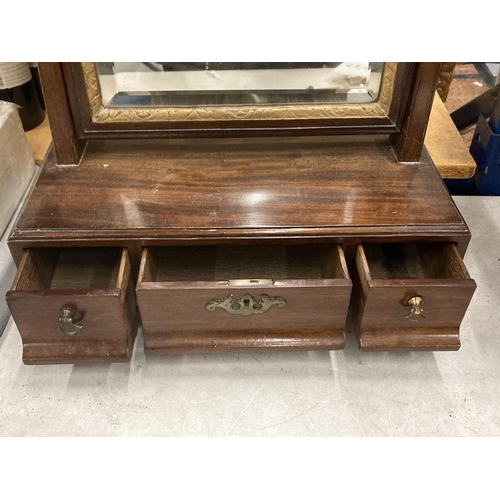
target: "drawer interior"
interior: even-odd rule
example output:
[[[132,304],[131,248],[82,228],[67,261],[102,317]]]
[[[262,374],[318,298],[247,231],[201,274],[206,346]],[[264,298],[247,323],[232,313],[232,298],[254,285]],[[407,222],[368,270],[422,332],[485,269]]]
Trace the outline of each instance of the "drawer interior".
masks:
[[[372,279],[382,280],[435,279],[470,279],[469,274],[454,244],[450,243],[417,243],[410,242],[406,243],[362,244],[369,274]]]
[[[140,282],[221,281],[244,279],[297,280],[330,279],[348,279],[347,269],[341,247],[334,245],[276,245],[198,246],[182,247],[152,247],[145,249],[140,277]]]
[[[72,289],[104,288],[116,288],[118,283],[121,249],[114,247],[92,247],[88,248],[33,248],[26,250],[17,275],[12,288],[14,290]]]

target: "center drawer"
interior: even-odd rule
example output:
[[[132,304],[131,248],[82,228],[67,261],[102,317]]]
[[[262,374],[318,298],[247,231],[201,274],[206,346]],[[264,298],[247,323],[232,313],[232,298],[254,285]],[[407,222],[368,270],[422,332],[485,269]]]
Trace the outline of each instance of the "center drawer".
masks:
[[[150,351],[185,352],[206,352],[232,348],[340,349],[345,345],[344,329],[352,285],[349,277],[342,247],[337,245],[271,245],[256,245],[167,247],[150,247],[143,250],[141,265],[136,290],[144,331],[145,349]]]

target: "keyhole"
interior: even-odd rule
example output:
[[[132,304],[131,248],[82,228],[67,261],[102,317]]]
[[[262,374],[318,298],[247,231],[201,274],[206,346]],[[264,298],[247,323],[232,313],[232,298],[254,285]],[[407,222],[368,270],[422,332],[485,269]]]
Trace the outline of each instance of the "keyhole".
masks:
[[[243,304],[245,308],[248,308],[250,305],[250,300],[247,298],[243,300]]]

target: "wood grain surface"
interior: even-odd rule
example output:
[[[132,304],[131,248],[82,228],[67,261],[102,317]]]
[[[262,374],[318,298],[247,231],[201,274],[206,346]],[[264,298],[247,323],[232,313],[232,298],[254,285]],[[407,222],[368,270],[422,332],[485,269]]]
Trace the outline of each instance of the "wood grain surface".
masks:
[[[417,162],[420,160],[423,148],[426,131],[434,97],[442,65],[442,63],[421,63],[420,61],[417,65],[405,116],[404,122],[401,128],[401,133],[396,135],[391,135],[391,143],[400,162]]]
[[[440,98],[436,96],[434,99],[425,139],[425,145],[442,178],[469,178],[473,176],[476,170],[477,165],[463,139],[452,120],[448,111]]]
[[[127,360],[131,351],[136,325],[135,276],[140,275],[136,288],[144,329],[146,350],[174,352],[259,348],[310,349],[341,349],[345,344],[344,328],[352,286],[346,266],[354,270],[351,310],[363,349],[458,349],[459,326],[475,287],[461,260],[471,235],[423,145],[439,64],[414,63],[396,77],[404,84],[413,74],[412,85],[401,85],[390,110],[397,124],[366,122],[366,128],[334,129],[329,131],[297,126],[283,132],[297,137],[260,137],[269,133],[284,133],[266,128],[234,132],[230,128],[142,131],[132,140],[112,140],[138,133],[132,130],[91,131],[82,120],[78,89],[70,84],[75,77],[70,63],[47,63],[40,69],[46,88],[50,88],[47,104],[54,143],[9,238],[9,246],[20,268],[7,300],[22,336],[24,363]],[[419,247],[420,261],[404,266],[406,275],[398,275],[400,264],[393,265],[390,276],[373,276],[360,243],[423,242],[457,242],[458,247],[443,246],[441,252]],[[208,302],[231,295],[236,299],[247,293],[258,299],[263,294],[285,298],[285,307],[272,306],[265,313],[243,316],[205,308]],[[310,256],[309,262],[293,252],[286,252],[286,262],[280,262],[281,244],[303,244],[312,253],[316,243],[344,244],[348,263],[339,248]],[[58,330],[59,309],[65,306],[74,308],[83,327],[73,338]],[[409,324],[407,300],[414,295],[422,296],[425,322]],[[238,278],[271,279],[272,283],[238,286],[229,281]],[[309,135],[340,132],[374,135],[314,136]],[[199,138],[145,139],[156,133],[163,136]],[[227,246],[246,246],[247,256],[241,261],[241,251]],[[211,259],[216,245],[226,246]],[[197,246],[197,250],[187,250],[183,245]],[[234,138],[239,133],[255,137]],[[200,261],[189,263],[189,254]],[[258,251],[249,245],[262,244]]]
[[[303,328],[299,330],[280,329],[264,330],[248,329],[237,329],[225,331],[197,331],[189,329],[185,330],[164,332],[149,332],[145,338],[145,350],[148,354],[152,353],[173,354],[197,354],[218,353],[228,351],[234,352],[255,351],[273,349],[284,351],[325,350],[342,350],[345,346],[345,339],[344,326],[335,328]]]
[[[57,152],[57,159],[59,164],[68,165],[78,165],[85,146],[86,141],[81,139],[74,123],[63,72],[60,63],[51,62],[39,64],[40,78],[44,93],[44,97],[48,115],[52,138]]]
[[[158,259],[158,252],[144,251],[139,280],[136,289],[143,323],[145,350],[185,349],[192,351],[212,347],[219,349],[272,347],[314,349],[326,348],[333,349],[343,348],[345,343],[344,329],[351,289],[351,282],[348,276],[340,247],[335,247],[335,251],[325,252],[326,258],[334,261],[317,270],[319,276],[326,271],[325,278],[293,279],[293,271],[304,273],[303,265],[280,266],[278,262],[256,271],[255,263],[250,264],[236,255],[219,254],[219,259],[224,260],[223,264],[205,262],[199,276],[192,272],[198,268],[187,266],[183,262],[179,272],[161,270],[162,266],[176,267],[175,259]],[[206,305],[212,300],[232,296],[236,301],[245,294],[249,294],[257,300],[264,294],[270,297],[279,297],[287,301],[283,308],[273,304],[265,313],[247,316],[230,314],[223,309],[207,310]],[[264,278],[273,280],[272,284],[235,287],[229,280],[242,277],[241,273],[264,272],[265,276],[244,275],[248,278]],[[183,277],[183,281],[157,281],[170,277],[176,279]],[[203,277],[211,279],[217,281],[202,281]],[[336,276],[327,274],[336,271]],[[245,258],[244,252],[239,256]]]
[[[7,302],[23,340],[23,361],[27,363],[47,362],[108,361],[121,359],[127,361],[131,351],[131,345],[135,332],[134,319],[136,315],[130,272],[126,250],[118,253],[119,270],[113,287],[105,288],[81,288],[71,287],[71,281],[66,283],[66,288],[54,288],[50,286],[51,279],[25,280],[24,275],[34,276],[44,271],[34,272],[31,267],[42,264],[37,269],[44,269],[42,258],[34,259],[32,255],[40,256],[43,250],[38,249],[26,251],[12,289],[7,294]],[[69,336],[59,330],[59,312],[62,307],[70,307],[76,311],[75,323],[84,326],[75,336]],[[57,275],[57,271],[51,266],[47,274]],[[39,290],[35,287],[39,284],[43,285]],[[82,267],[82,273],[89,271]],[[48,261],[53,262],[53,254]]]
[[[471,279],[453,244],[436,245],[431,251],[432,244],[425,244],[419,249],[425,269],[407,274],[412,268],[411,263],[404,267],[393,262],[382,262],[383,267],[389,267],[391,274],[389,279],[380,279],[380,270],[376,270],[372,276],[373,258],[380,253],[371,251],[365,253],[363,245],[359,245],[356,257],[356,265],[353,275],[353,291],[350,308],[361,348],[386,349],[396,348],[427,349],[456,349],[460,346],[459,337],[459,328],[476,287],[475,281]],[[407,300],[416,296],[422,297],[423,318],[417,322],[413,322],[407,317],[411,310]],[[425,277],[419,274],[425,270]]]
[[[379,351],[457,351],[461,346],[459,327],[453,326],[442,328],[422,327],[417,329],[413,328],[400,328],[396,330],[389,328],[368,328],[363,330],[360,340],[360,346],[361,350]]]
[[[378,233],[466,232],[465,226],[438,173],[426,154],[420,163],[409,165],[398,164],[386,137],[338,137],[332,138],[301,138],[293,141],[281,139],[198,141],[194,140],[90,143],[79,167],[57,168],[54,157],[49,157],[11,239],[100,238],[208,238],[218,236],[293,236],[323,234],[362,235]]]

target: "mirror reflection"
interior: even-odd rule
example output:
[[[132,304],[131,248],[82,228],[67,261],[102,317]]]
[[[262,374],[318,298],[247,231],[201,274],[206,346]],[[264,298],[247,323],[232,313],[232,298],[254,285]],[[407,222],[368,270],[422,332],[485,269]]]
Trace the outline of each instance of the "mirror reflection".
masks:
[[[255,105],[354,104],[375,103],[379,96],[384,63],[362,62],[242,62],[155,62],[137,63],[115,62],[96,64],[101,96],[101,104],[106,108],[154,108]]]

